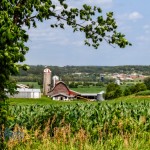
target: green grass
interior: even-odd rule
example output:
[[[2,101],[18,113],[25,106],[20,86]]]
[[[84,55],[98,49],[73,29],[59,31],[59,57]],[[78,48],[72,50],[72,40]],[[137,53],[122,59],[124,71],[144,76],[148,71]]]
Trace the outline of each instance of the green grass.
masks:
[[[83,93],[99,93],[99,92],[107,89],[104,87],[98,87],[93,86],[89,87],[85,87],[71,88],[71,89],[78,92]]]
[[[61,104],[59,105],[71,104],[82,103],[85,101],[81,100],[66,101],[56,101],[51,99],[47,97],[43,97],[38,99],[26,98],[10,98],[8,101],[10,105],[54,105]]]
[[[108,100],[103,102],[114,103],[124,102],[131,103],[145,102],[150,102],[150,97],[144,96],[146,97],[140,97],[132,95],[128,96],[125,96],[117,98],[113,100]]]
[[[22,98],[10,98],[8,101],[10,105],[66,105],[70,104],[83,103],[91,103],[96,104],[99,102],[95,101],[97,102],[92,102],[81,100],[65,101],[56,101],[51,99],[47,97],[43,97],[38,99],[26,98],[28,99]],[[132,96],[121,97],[113,100],[108,100],[101,102],[104,103],[115,103],[126,102],[131,103],[146,102],[150,102],[150,97],[140,97],[132,95]]]
[[[101,91],[106,91],[106,87],[102,87],[92,86],[88,86],[90,87],[85,87],[71,88],[71,89],[78,92],[83,93],[99,93]],[[122,91],[124,91],[127,86],[128,88],[128,85],[126,84],[122,84],[124,85],[120,85]],[[132,84],[134,85],[133,82]]]

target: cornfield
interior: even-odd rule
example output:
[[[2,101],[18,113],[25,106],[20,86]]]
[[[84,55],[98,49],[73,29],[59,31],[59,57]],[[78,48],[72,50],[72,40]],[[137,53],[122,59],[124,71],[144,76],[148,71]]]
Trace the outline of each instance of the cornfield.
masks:
[[[8,116],[8,124],[5,130],[5,138],[7,142],[8,149],[12,150],[23,149],[43,149],[47,150],[66,149],[81,149],[89,150],[98,149],[115,149],[119,150],[126,149],[139,149],[148,150],[150,143],[150,102],[143,102],[129,103],[121,102],[119,103],[99,103],[95,104],[91,103],[80,103],[72,105],[26,105],[22,106],[18,105],[12,106],[11,104],[9,107]]]
[[[21,127],[25,127],[28,130],[35,130],[40,128],[40,130],[44,130],[46,124],[49,122],[49,136],[53,137],[55,130],[69,125],[71,131],[72,137],[76,133],[83,129],[86,133],[86,134],[90,136],[90,140],[95,140],[101,138],[105,139],[108,136],[114,136],[119,134],[124,135],[128,133],[139,132],[150,132],[150,103],[145,102],[139,103],[126,103],[120,102],[122,103],[117,103],[113,104],[105,103],[106,104],[99,103],[94,105],[92,104],[87,104],[65,105],[61,106],[57,105],[49,105],[43,106],[39,105],[21,106],[9,106],[9,120],[8,122],[9,130],[12,130],[16,124]]]

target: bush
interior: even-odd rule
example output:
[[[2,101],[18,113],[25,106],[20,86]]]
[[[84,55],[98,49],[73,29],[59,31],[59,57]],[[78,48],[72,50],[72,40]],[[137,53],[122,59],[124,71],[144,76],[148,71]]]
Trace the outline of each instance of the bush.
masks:
[[[145,84],[143,83],[138,83],[135,85],[133,85],[129,87],[126,87],[124,91],[124,96],[126,96],[137,93],[141,91],[143,91],[147,90],[147,88]]]
[[[105,98],[108,99],[112,99],[120,97],[122,95],[122,91],[119,85],[118,85],[114,83],[111,83],[107,85]]]
[[[150,89],[150,77],[148,77],[144,79],[144,83],[149,91]]]
[[[138,92],[147,90],[147,88],[145,84],[143,83],[137,83],[137,84],[131,87],[130,88],[131,94],[138,93]]]
[[[103,82],[99,82],[95,84],[97,85],[95,86],[104,87],[104,83]]]
[[[131,91],[130,88],[126,87],[123,94],[125,96],[131,95]]]
[[[143,91],[147,90],[147,88],[145,84],[143,83],[139,83],[135,85],[136,91],[136,92]]]
[[[78,84],[74,82],[72,82],[69,84],[69,88],[77,88],[78,86]]]

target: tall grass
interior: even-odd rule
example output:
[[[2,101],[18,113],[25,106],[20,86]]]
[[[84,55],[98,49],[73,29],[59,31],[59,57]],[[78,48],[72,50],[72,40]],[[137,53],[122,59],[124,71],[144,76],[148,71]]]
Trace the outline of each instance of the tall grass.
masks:
[[[49,120],[45,126],[44,130],[36,129],[38,130],[27,130],[26,128],[22,128],[17,125],[15,126],[14,131],[14,135],[8,140],[7,144],[8,150],[42,150],[40,149],[49,150],[149,150],[150,140],[150,133],[141,131],[139,132],[135,131],[131,133],[124,133],[120,128],[120,133],[124,134],[116,134],[115,136],[110,132],[107,133],[107,138],[102,136],[103,133],[99,132],[99,138],[96,140],[91,140],[91,135],[88,133],[83,129],[82,128],[74,134],[71,133],[71,129],[70,125],[65,125],[62,127],[56,127],[54,130],[53,137],[51,137],[49,131],[50,131],[50,127],[51,125]],[[22,138],[19,134],[15,134],[20,132],[24,133]]]

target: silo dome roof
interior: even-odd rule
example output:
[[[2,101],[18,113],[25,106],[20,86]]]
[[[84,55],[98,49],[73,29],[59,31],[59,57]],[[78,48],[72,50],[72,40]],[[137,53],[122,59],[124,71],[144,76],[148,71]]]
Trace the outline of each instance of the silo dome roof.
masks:
[[[52,71],[50,69],[46,68],[44,70],[45,73],[50,73]]]
[[[53,75],[53,80],[59,80],[59,77],[55,75],[54,77]]]

